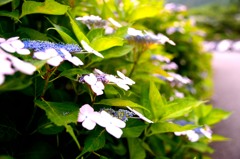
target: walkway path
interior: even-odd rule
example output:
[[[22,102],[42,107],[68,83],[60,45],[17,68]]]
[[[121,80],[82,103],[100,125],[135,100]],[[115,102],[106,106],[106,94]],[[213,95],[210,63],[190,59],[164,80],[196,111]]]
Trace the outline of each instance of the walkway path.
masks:
[[[213,129],[214,133],[227,137],[232,139],[231,140],[222,142],[214,142],[211,146],[215,149],[215,153],[212,156],[213,159],[240,159],[240,53],[227,52],[223,53],[217,52],[213,54],[213,59],[212,63],[214,74],[214,94],[212,100],[213,106],[221,108],[228,111],[232,112],[232,115],[227,119],[222,121],[216,125]]]

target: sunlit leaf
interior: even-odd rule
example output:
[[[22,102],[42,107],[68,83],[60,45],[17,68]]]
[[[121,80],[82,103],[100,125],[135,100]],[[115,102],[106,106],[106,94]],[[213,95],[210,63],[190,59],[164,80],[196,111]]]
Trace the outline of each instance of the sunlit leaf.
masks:
[[[20,17],[22,17],[29,14],[34,14],[39,13],[43,14],[58,15],[62,15],[66,13],[69,7],[70,6],[59,4],[61,3],[56,2],[53,0],[45,0],[45,2],[28,1],[24,1],[24,2],[22,6],[22,13]]]
[[[170,132],[179,132],[187,130],[191,130],[197,127],[191,124],[183,126],[176,124],[168,122],[156,122],[158,123],[153,123],[151,126],[150,131],[151,129],[151,135],[156,134]]]
[[[97,38],[94,38],[92,42],[91,41],[91,45],[95,50],[100,51],[106,50],[112,47],[117,46],[122,46],[123,44],[123,39],[119,37],[101,37]]]
[[[103,99],[100,101],[96,103],[93,104],[101,104],[111,106],[122,107],[126,106],[135,107],[141,108],[147,110],[147,109],[140,105],[129,100],[126,100],[118,98],[113,98],[115,99]]]

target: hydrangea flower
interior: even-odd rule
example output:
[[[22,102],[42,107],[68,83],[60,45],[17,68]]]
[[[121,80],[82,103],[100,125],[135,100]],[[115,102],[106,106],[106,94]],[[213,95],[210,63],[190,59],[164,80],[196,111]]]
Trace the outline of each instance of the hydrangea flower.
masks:
[[[82,122],[82,126],[87,129],[90,130],[94,129],[94,128],[96,125],[96,121],[100,115],[100,113],[99,112],[95,112],[93,108],[88,104],[84,104],[79,110],[78,118],[78,122]]]
[[[95,92],[97,96],[100,95],[104,94],[103,93],[104,87],[104,83],[103,85],[102,81],[99,81],[96,76],[92,73],[88,74],[90,75],[86,75],[83,77],[84,81],[90,85],[93,92]]]
[[[96,95],[100,95],[103,94],[104,86],[104,84],[108,84],[111,83],[115,84],[126,91],[130,89],[129,85],[135,84],[135,82],[131,79],[127,77],[122,73],[119,71],[117,71],[117,73],[119,77],[115,77],[117,76],[107,74],[97,69],[94,69],[94,73],[90,73],[89,75],[82,75],[84,76],[80,77],[79,82],[86,83],[90,85],[92,89],[92,91],[96,93]],[[119,78],[120,77],[122,78]]]
[[[19,41],[19,37],[14,37],[7,39],[7,40],[3,38],[0,38],[0,47],[4,50],[10,53],[12,53],[17,52],[18,54],[25,55],[29,55],[30,53],[30,51],[29,50],[24,48],[24,44],[20,39]]]
[[[153,123],[153,121],[151,121],[151,120],[147,118],[139,112],[135,110],[128,106],[126,107],[133,112],[141,119],[149,123]]]
[[[186,135],[191,142],[195,142],[199,140],[201,136],[204,136],[210,139],[211,139],[212,135],[212,132],[209,126],[205,126],[203,127],[199,127],[192,130],[188,130],[180,132],[175,132],[173,133],[177,136],[184,135]],[[178,120],[180,121],[175,121],[175,123],[183,126],[189,124],[193,124],[192,122],[188,122],[184,120]]]
[[[77,17],[75,19],[80,21],[86,25],[88,25],[86,26],[90,29],[95,27],[100,28],[98,27],[102,27],[106,25],[106,21],[101,18],[101,17],[93,15],[85,15],[87,16]]]
[[[32,40],[27,40],[23,42],[26,48],[34,50],[33,57],[38,59],[41,60],[47,60],[47,63],[50,65],[55,66],[59,66],[62,61],[66,60],[72,63],[76,66],[83,65],[83,63],[78,57],[74,56],[72,56],[70,52],[80,52],[82,49],[77,45],[73,44],[69,44],[55,43],[46,41]]]
[[[79,110],[78,118],[78,122],[82,122],[82,126],[87,129],[89,130],[93,130],[97,124],[100,126],[105,128],[108,133],[117,138],[120,138],[123,132],[121,129],[122,127],[123,129],[126,125],[127,124],[123,121],[111,115],[105,111],[103,109],[101,112],[97,112],[88,104],[84,104]]]
[[[96,121],[98,125],[103,126],[101,127],[105,127],[106,131],[113,136],[117,138],[120,138],[122,136],[123,132],[121,129],[122,127],[123,129],[126,125],[127,124],[123,121],[117,118],[110,115],[110,114],[103,110],[103,111],[100,112],[102,120],[100,120]]]

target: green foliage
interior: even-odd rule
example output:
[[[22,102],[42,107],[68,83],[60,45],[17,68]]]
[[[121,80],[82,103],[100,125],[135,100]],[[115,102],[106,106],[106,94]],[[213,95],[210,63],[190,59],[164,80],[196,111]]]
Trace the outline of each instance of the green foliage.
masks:
[[[0,37],[7,39],[18,35],[21,40],[36,40],[53,42],[57,45],[76,44],[81,50],[70,52],[72,56],[82,61],[83,65],[72,65],[70,55],[58,57],[63,59],[57,67],[50,64],[48,59],[39,60],[35,56],[36,50],[30,49],[30,55],[20,55],[16,53],[6,53],[34,66],[37,70],[31,75],[27,75],[17,70],[12,74],[5,74],[0,71],[3,82],[0,86],[1,107],[0,116],[0,132],[4,132],[0,137],[0,158],[42,158],[46,159],[55,158],[119,158],[142,159],[140,158],[174,159],[203,158],[214,150],[208,144],[213,141],[224,141],[228,139],[223,136],[212,133],[212,138],[201,134],[199,140],[194,142],[189,141],[186,135],[178,136],[174,132],[180,132],[213,126],[230,116],[229,112],[207,105],[203,99],[209,99],[211,92],[211,69],[210,64],[211,56],[203,51],[201,47],[202,37],[198,35],[200,28],[192,24],[187,13],[183,12],[177,12],[169,13],[164,7],[164,1],[152,1],[140,0],[137,4],[130,0],[119,1],[76,0],[78,1],[65,0],[59,1],[55,0],[35,1],[5,0],[0,2]],[[108,125],[101,125],[96,121],[93,129],[87,127],[92,124],[86,121],[93,118],[90,113],[81,109],[85,104],[89,104],[97,113],[105,111],[113,111],[123,118],[126,126],[122,127],[117,125],[113,128]],[[132,39],[127,39],[129,28],[133,28],[149,32],[165,34],[170,27],[174,25],[181,16],[185,17],[181,23],[184,33],[175,32],[168,37],[177,44],[174,46],[156,39],[151,36],[144,37],[139,35]],[[82,21],[76,20],[76,16],[93,15],[103,18],[105,26],[101,26],[102,22],[86,24]],[[178,70],[169,70],[162,68],[167,62],[150,59],[154,55],[168,58],[179,66]],[[189,77],[193,83],[187,84],[181,81],[173,81],[171,73]],[[98,71],[99,76],[96,81],[90,84],[85,80],[94,72]],[[124,132],[119,138],[115,138],[110,132],[114,129],[115,133],[117,128]],[[100,91],[97,82],[103,81],[104,87],[103,94],[98,95],[96,89]],[[176,97],[176,90],[186,95],[180,98]],[[0,44],[0,58],[6,54]],[[112,18],[120,24],[115,25],[108,18]],[[123,72],[126,77],[121,77],[117,71]],[[14,62],[8,58],[2,58],[8,62]],[[134,115],[124,115],[124,112],[130,112]],[[182,125],[175,121],[187,121]],[[83,40],[89,47],[85,50]],[[84,122],[79,118],[84,116]],[[114,32],[108,33],[109,29]],[[115,81],[109,77],[114,77]]]

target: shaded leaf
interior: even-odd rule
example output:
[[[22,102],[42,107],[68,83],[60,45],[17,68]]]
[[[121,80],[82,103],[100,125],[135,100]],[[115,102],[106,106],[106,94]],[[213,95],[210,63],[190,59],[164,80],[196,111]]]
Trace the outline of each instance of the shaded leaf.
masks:
[[[139,138],[129,138],[127,139],[128,143],[129,151],[130,155],[129,159],[145,159],[146,157],[146,153],[144,149],[141,144],[142,140],[141,142]]]

